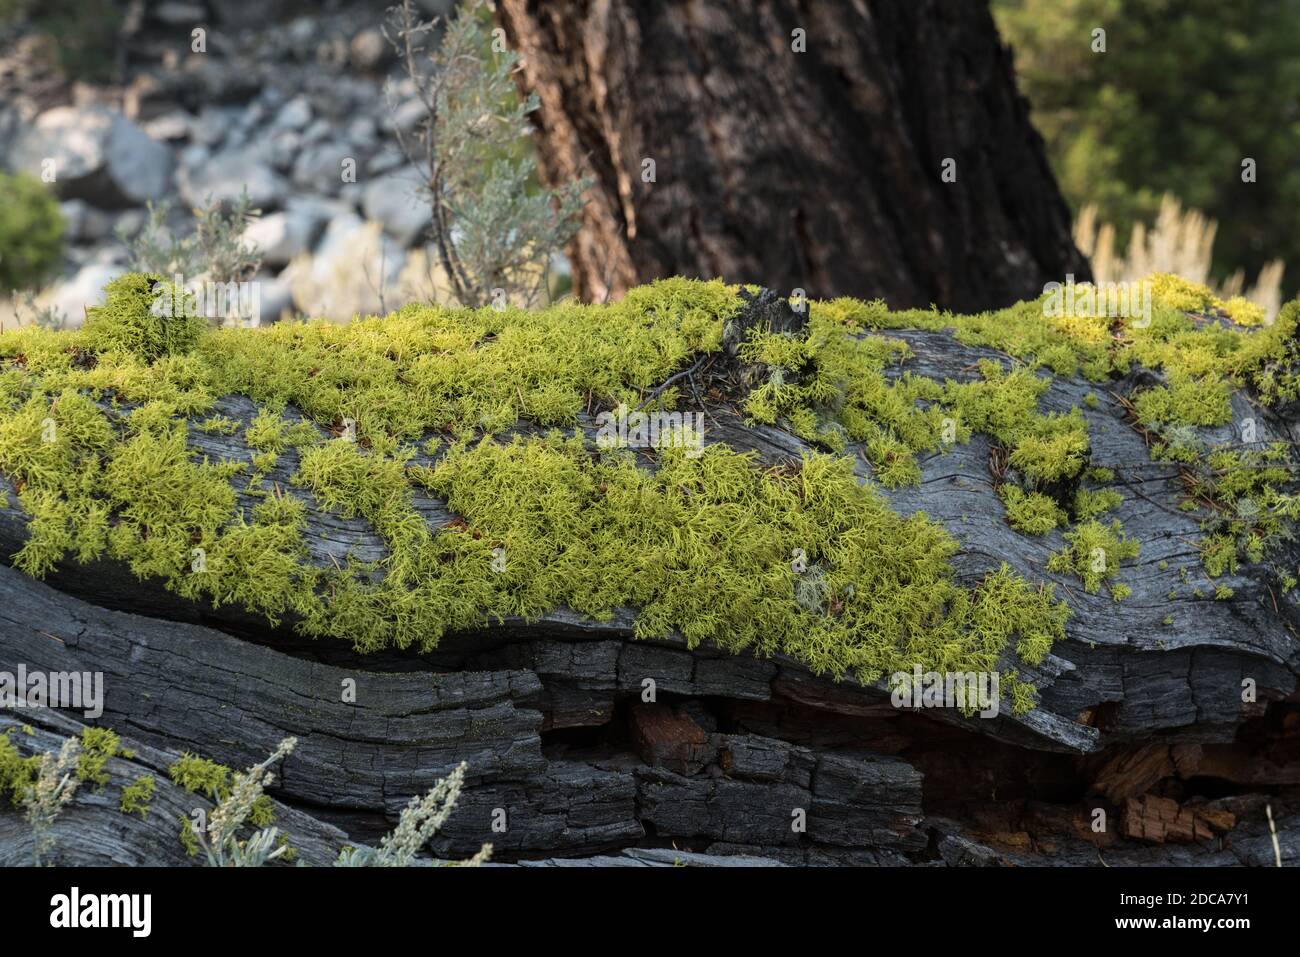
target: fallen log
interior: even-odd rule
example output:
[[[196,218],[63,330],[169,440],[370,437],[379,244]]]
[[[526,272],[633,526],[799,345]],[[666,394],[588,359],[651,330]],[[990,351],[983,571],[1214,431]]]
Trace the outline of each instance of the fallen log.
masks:
[[[925,385],[911,407],[949,412],[956,440],[880,450],[880,435],[827,409],[863,409],[849,380],[812,428],[788,405],[767,423],[753,396],[767,385],[806,387],[827,376],[832,357],[811,350],[781,367],[746,345],[764,334],[801,345],[826,336],[826,312],[808,319],[769,294],[742,293],[731,316],[708,314],[722,299],[655,305],[660,336],[679,336],[691,308],[713,323],[717,339],[665,361],[656,384],[623,382],[649,404],[699,402],[707,422],[699,455],[751,453],[745,467],[778,483],[820,455],[849,456],[853,475],[902,517],[922,513],[952,536],[950,600],[982,600],[992,581],[1055,586],[1050,603],[1009,607],[1070,610],[1050,651],[1017,654],[1015,630],[985,659],[973,652],[952,661],[992,661],[1008,683],[1033,684],[1028,710],[1005,689],[991,718],[953,707],[899,707],[895,675],[821,666],[799,642],[742,649],[698,637],[694,618],[646,625],[646,609],[627,603],[598,616],[560,605],[453,624],[437,641],[363,647],[311,632],[321,610],[360,600],[356,627],[372,625],[374,590],[398,572],[388,505],[352,507],[311,476],[321,450],[348,443],[370,464],[399,454],[371,408],[338,420],[283,400],[266,381],[200,401],[183,388],[164,407],[123,382],[120,370],[184,380],[186,355],[140,361],[87,341],[0,340],[11,392],[0,425],[0,467],[8,493],[0,515],[0,551],[19,567],[0,567],[0,672],[103,673],[103,713],[86,719],[140,743],[137,761],[164,774],[166,755],[190,750],[235,768],[256,764],[287,734],[300,739],[271,792],[301,819],[304,861],[325,863],[327,845],[370,841],[388,830],[407,800],[464,760],[470,767],[460,807],[430,852],[461,857],[490,842],[501,861],[591,858],[658,848],[787,863],[1262,863],[1300,858],[1296,603],[1284,571],[1298,564],[1284,482],[1270,472],[1267,548],[1207,565],[1207,543],[1221,539],[1228,492],[1204,479],[1282,463],[1204,462],[1218,450],[1239,451],[1242,422],[1250,421],[1250,450],[1294,444],[1296,423],[1257,371],[1281,368],[1291,327],[1223,334],[1276,340],[1262,364],[1227,371],[1229,420],[1194,429],[1200,456],[1167,455],[1188,427],[1134,414],[1135,405],[1181,373],[1134,363],[1095,379],[1049,372],[1013,342],[996,348],[957,318],[923,313],[844,323],[844,340],[893,349],[880,374],[891,387],[914,380],[1002,389],[1018,369],[1043,382],[1028,408],[1051,428],[1083,421],[1086,462],[1064,479],[1035,476],[1024,433]],[[173,573],[140,574],[149,544],[168,534],[159,512],[139,522],[140,501],[106,497],[106,546],[65,550],[33,579],[28,543],[51,538],[43,492],[62,495],[74,536],[87,536],[75,488],[45,477],[36,454],[70,428],[68,387],[87,398],[110,430],[93,452],[105,489],[131,437],[182,424],[188,462],[244,462],[260,479],[248,485],[229,474],[229,513],[184,546]],[[319,576],[274,613],[233,597],[239,590],[192,588],[191,544],[216,559],[233,528],[279,528],[235,517],[282,498],[301,503],[301,566]],[[410,512],[438,543],[458,534],[489,561],[497,539],[508,557],[529,546],[496,532],[454,477],[474,467],[447,432],[422,426],[407,458]],[[157,822],[120,814],[86,831],[80,818],[117,813],[88,799],[60,841],[69,862],[188,862],[178,843],[163,850]],[[798,622],[829,621],[827,634],[879,642],[839,623],[863,596],[828,592],[839,554],[830,546],[791,561],[778,555]],[[425,364],[499,348],[518,328],[487,314],[454,318],[473,329],[473,342],[383,346],[404,388],[423,396]],[[1088,522],[1079,492],[1107,492],[1105,515],[1142,546],[1136,558],[1102,554],[1104,577],[1089,582],[1090,559],[1049,567]],[[594,387],[571,419],[587,455],[632,455],[638,475],[660,474],[678,460],[666,447],[608,451],[607,385]],[[1036,536],[1014,527],[1007,486],[1051,500],[1061,523]],[[518,415],[504,430],[477,425],[472,439],[536,450],[550,422]],[[40,733],[9,738],[36,751],[77,726],[42,712],[35,722]],[[901,634],[885,658],[930,667],[940,653]],[[258,437],[269,410],[300,437],[269,455]],[[22,416],[42,402],[56,438],[21,442]],[[232,362],[236,330],[201,348],[203,362]],[[0,810],[16,863],[23,855],[20,816]],[[317,362],[308,327],[285,329],[308,364]],[[1231,528],[1242,539],[1267,526],[1246,508]],[[912,456],[916,481],[892,482],[889,469]],[[1210,340],[1222,316],[1185,319]],[[561,541],[545,561],[560,564],[582,543]],[[1127,350],[1140,331],[1120,329],[1107,349]],[[441,568],[456,575],[464,553],[444,554]],[[907,424],[880,412],[896,441]],[[975,647],[970,629],[944,633]],[[530,390],[544,389],[524,362]],[[247,574],[282,574],[264,563]]]

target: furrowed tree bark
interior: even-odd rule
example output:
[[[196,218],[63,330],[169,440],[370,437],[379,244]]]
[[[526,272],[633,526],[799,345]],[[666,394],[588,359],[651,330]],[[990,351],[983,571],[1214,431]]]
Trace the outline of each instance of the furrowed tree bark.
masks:
[[[899,710],[885,688],[815,676],[797,661],[689,648],[678,636],[634,641],[635,608],[596,623],[562,608],[532,622],[512,621],[446,637],[434,651],[359,655],[343,644],[305,639],[234,609],[187,602],[109,561],[65,566],[42,582],[0,564],[0,671],[103,672],[106,692],[103,715],[27,710],[0,712],[0,728],[24,754],[48,749],[87,722],[118,730],[137,757],[110,763],[111,785],[74,802],[55,828],[62,860],[72,863],[184,863],[175,816],[199,803],[164,780],[174,755],[187,750],[241,769],[262,760],[286,734],[300,739],[271,791],[284,810],[277,819],[308,863],[326,863],[343,843],[371,843],[390,828],[405,803],[463,760],[470,768],[461,804],[431,852],[461,858],[490,841],[500,862],[662,864],[711,862],[813,864],[1271,864],[1300,862],[1300,607],[1272,587],[1269,567],[1246,565],[1216,581],[1234,590],[1226,601],[1197,597],[1180,576],[1200,574],[1197,519],[1176,508],[1183,495],[1178,465],[1153,461],[1120,399],[1153,374],[1137,370],[1108,386],[1057,377],[1039,405],[1047,411],[1080,408],[1090,424],[1092,465],[1113,468],[1123,502],[1114,513],[1142,544],[1140,560],[1121,569],[1133,595],[1118,603],[1044,569],[1062,536],[1026,537],[1008,528],[989,465],[995,450],[983,435],[923,460],[920,485],[886,493],[897,511],[923,510],[957,537],[956,576],[972,584],[1005,562],[1029,581],[1052,581],[1072,609],[1065,639],[1032,674],[1042,700],[1029,714],[967,719],[951,709]],[[308,504],[312,560],[382,557],[383,543],[365,521],[328,514],[289,482],[298,459],[287,449],[269,478]],[[726,398],[710,401],[707,440],[753,451],[767,465],[796,460],[808,447],[781,428],[751,426]],[[1008,357],[937,332],[893,330],[915,353],[905,368],[923,376],[967,380],[982,358],[1008,364]],[[157,816],[128,817],[115,810],[119,787],[146,771],[159,780]],[[1237,418],[1254,418],[1259,442],[1300,440],[1296,423],[1255,406],[1241,393],[1233,398]],[[0,807],[0,863],[25,863],[32,850],[19,812]],[[0,555],[11,556],[26,538],[25,520],[8,485],[0,515]],[[192,431],[191,444],[213,458],[250,456],[242,438]],[[793,320],[783,303],[766,293],[748,306],[740,322]],[[248,399],[227,396],[214,411],[247,424],[258,411]],[[456,518],[440,500],[416,502],[435,528]],[[1272,557],[1281,567],[1297,567],[1300,553],[1293,541]],[[712,375],[738,375],[725,346]],[[872,473],[859,449],[849,448],[864,480]],[[642,700],[644,679],[655,679],[657,701]]]
[[[847,295],[884,298],[894,308],[937,305],[966,312],[998,307],[1041,293],[1044,282],[1091,275],[1071,239],[1070,218],[1014,80],[1010,51],[1002,46],[986,3],[936,0],[747,0],[730,4],[585,0],[559,4],[528,0],[501,0],[497,15],[521,61],[520,89],[538,93],[541,108],[534,114],[542,177],[553,186],[591,176],[581,229],[569,247],[575,292],[584,301],[602,301],[640,283],[674,274],[749,283],[757,278],[785,294],[798,287],[819,298]],[[956,182],[943,181],[947,162]],[[802,37],[807,52],[791,49]]]

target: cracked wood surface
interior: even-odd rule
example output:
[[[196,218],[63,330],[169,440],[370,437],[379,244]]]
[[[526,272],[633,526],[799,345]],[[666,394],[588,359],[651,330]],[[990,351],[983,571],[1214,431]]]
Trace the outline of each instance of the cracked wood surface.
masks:
[[[1045,571],[1046,558],[1064,543],[1059,531],[1038,539],[1008,528],[988,465],[992,447],[985,436],[923,458],[920,486],[885,492],[899,512],[923,510],[960,540],[956,576],[973,583],[1004,561],[1028,580],[1054,581],[1073,611],[1064,640],[1034,673],[1041,704],[1027,715],[969,720],[945,710],[900,716],[883,689],[819,678],[795,661],[686,648],[680,638],[632,641],[633,609],[598,624],[561,608],[533,622],[513,620],[445,640],[435,652],[357,655],[345,646],[300,638],[228,606],[216,609],[182,600],[110,561],[65,566],[43,583],[0,565],[0,669],[104,671],[107,693],[102,723],[159,754],[190,750],[238,768],[261,760],[286,733],[301,739],[275,788],[275,796],[309,818],[307,839],[369,841],[388,828],[403,804],[463,759],[470,765],[465,796],[435,852],[463,856],[489,840],[506,860],[574,855],[602,861],[624,850],[665,846],[794,863],[907,863],[934,853],[949,864],[1044,861],[1041,847],[1018,852],[1003,829],[990,847],[979,828],[926,811],[926,789],[950,787],[929,765],[905,753],[931,735],[970,750],[982,739],[1035,761],[1092,753],[1106,760],[1133,746],[1184,750],[1148,768],[1150,783],[1212,774],[1253,790],[1296,786],[1294,765],[1254,761],[1232,749],[1242,727],[1294,693],[1300,658],[1295,606],[1273,594],[1265,567],[1247,565],[1218,580],[1235,590],[1228,601],[1194,600],[1180,584],[1180,567],[1200,576],[1197,520],[1175,508],[1181,492],[1176,466],[1153,462],[1116,398],[1136,383],[1056,379],[1039,405],[1047,410],[1083,409],[1092,435],[1092,464],[1114,468],[1123,502],[1114,513],[1142,544],[1142,558],[1119,573],[1134,593],[1120,604]],[[1110,847],[1106,853],[1131,862],[1261,863],[1259,806],[1250,806],[1216,849],[1177,844]],[[178,863],[175,827],[115,820],[89,829],[104,851],[78,850],[78,861]],[[670,727],[693,744],[690,760],[667,766],[659,740],[631,741],[618,736],[647,676],[685,712],[644,722],[645,728]],[[808,446],[780,428],[747,426],[734,407],[711,407],[706,440],[754,450],[765,463],[798,457]],[[307,539],[314,561],[382,556],[383,544],[363,519],[344,520],[311,508]],[[890,332],[914,350],[906,368],[930,377],[962,379],[979,358],[1007,358],[932,332]],[[1296,439],[1295,428],[1237,395],[1233,410],[1257,420],[1260,441]],[[10,496],[0,513],[0,550],[11,555],[23,542],[26,522]],[[241,439],[190,431],[196,450],[215,456],[247,456]],[[1080,837],[1058,843],[1051,860],[1096,864],[1096,848]],[[246,398],[226,397],[214,411],[246,424],[257,410]],[[289,493],[297,454],[288,448],[270,476]],[[453,519],[443,503],[427,497],[416,504],[433,527]],[[1297,856],[1296,818],[1279,813],[1285,854]],[[1131,802],[1142,795],[1111,783],[1099,789],[1107,800]],[[23,857],[13,815],[0,815],[14,842],[6,861]],[[1242,679],[1257,681],[1259,703],[1241,703]],[[1163,821],[1202,820],[1158,803]],[[490,828],[497,808],[508,811],[504,835]],[[306,840],[303,859],[319,862],[324,851]],[[806,814],[807,832],[791,831],[791,814]],[[356,703],[343,700],[345,682],[356,682]],[[43,716],[42,735],[64,728]],[[851,447],[864,479],[871,466]],[[1081,401],[1091,391],[1102,401],[1094,409]],[[891,748],[891,735],[913,743]],[[141,849],[126,846],[136,829]]]

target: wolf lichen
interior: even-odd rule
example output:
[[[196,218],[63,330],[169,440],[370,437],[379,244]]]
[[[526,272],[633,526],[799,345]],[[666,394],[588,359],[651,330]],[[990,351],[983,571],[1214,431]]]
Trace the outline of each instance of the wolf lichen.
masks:
[[[1044,535],[1068,521],[1068,517],[1050,496],[1035,492],[1026,492],[1018,486],[1006,482],[997,489],[1004,504],[1008,523],[1018,531],[1032,535]]]
[[[207,322],[193,307],[183,290],[165,282],[161,277],[131,272],[111,281],[106,288],[104,305],[89,308],[81,339],[94,352],[124,352],[144,362],[151,362],[166,356],[182,355],[192,350],[207,329]]]
[[[19,807],[23,804],[26,794],[35,783],[39,774],[41,760],[40,755],[33,755],[23,758],[9,739],[12,729],[6,729],[0,736],[0,797],[7,795],[12,806]]]
[[[173,783],[192,793],[200,794],[217,804],[231,796],[232,772],[229,767],[187,752],[169,766],[168,773]],[[274,812],[273,802],[268,795],[261,795],[253,804],[248,820],[256,827],[267,827],[272,823]],[[182,842],[188,850],[190,845],[184,837],[188,833],[193,837],[191,822],[182,821]],[[197,854],[197,840],[193,851]]]
[[[119,755],[120,736],[108,728],[84,728],[81,737],[81,747],[78,759],[76,775],[79,781],[93,785],[98,792],[108,783],[109,777],[105,766],[110,758]]]
[[[743,304],[733,285],[674,279],[633,290],[622,302],[601,307],[565,303],[540,311],[409,307],[349,325],[290,321],[261,329],[208,329],[155,316],[151,277],[126,277],[88,328],[68,334],[26,329],[0,336],[0,469],[16,488],[30,536],[14,562],[33,575],[107,555],[188,598],[241,606],[310,635],[344,639],[360,649],[431,647],[444,634],[511,617],[535,618],[563,606],[598,619],[632,608],[642,638],[674,633],[736,651],[790,654],[820,672],[869,679],[920,663],[928,670],[992,670],[1011,652],[1030,664],[1064,635],[1066,610],[1051,591],[1001,568],[959,583],[951,565],[960,544],[922,513],[900,516],[879,489],[919,483],[924,462],[983,434],[1001,465],[996,480],[1013,528],[1040,535],[1064,527],[1067,545],[1049,567],[1098,588],[1137,545],[1095,519],[1123,503],[1108,470],[1091,466],[1092,444],[1085,410],[1048,402],[1054,376],[1075,374],[1114,383],[1135,364],[1158,371],[1165,381],[1126,397],[1157,442],[1220,416],[1228,390],[1250,383],[1273,403],[1300,394],[1291,337],[1300,313],[1288,305],[1274,326],[1253,331],[1191,317],[1157,300],[1151,323],[1046,314],[1040,301],[970,318],[845,300],[812,304],[806,337],[755,328],[740,342],[740,356],[760,373],[735,399],[753,421],[785,425],[816,448],[775,468],[722,444],[657,451],[652,468],[627,451],[595,448],[576,427],[591,413],[648,403],[676,410],[700,385],[690,376],[662,384],[719,356]],[[1005,359],[979,361],[954,382],[917,374],[912,345],[882,329],[952,330],[962,343],[1002,349]],[[308,545],[308,504],[371,528],[384,547],[381,558],[346,555],[326,566]],[[215,462],[195,450],[196,432],[230,437],[244,452]],[[1210,527],[1249,557],[1261,523]],[[226,395],[250,398],[258,410],[244,426],[213,408]],[[1272,480],[1236,499],[1276,504],[1293,501]],[[440,528],[427,521],[429,496],[455,516]],[[297,463],[288,483],[265,480],[288,461]],[[860,481],[851,454],[869,461],[874,481]],[[1096,547],[1111,560],[1105,571],[1093,571]],[[1237,494],[1225,478],[1216,502]]]
[[[130,784],[123,788],[120,797],[119,808],[122,814],[137,814],[142,818],[147,818],[155,789],[155,781],[152,775],[142,775]]]
[[[1137,558],[1140,551],[1140,544],[1124,534],[1122,523],[1117,520],[1106,526],[1094,519],[1089,519],[1064,535],[1068,546],[1049,557],[1047,568],[1052,571],[1076,574],[1084,584],[1085,592],[1098,593],[1102,584],[1115,576],[1122,562]],[[1118,601],[1132,592],[1128,587],[1116,584],[1111,586],[1111,594]]]
[[[1080,488],[1075,495],[1070,509],[1076,522],[1084,522],[1099,516],[1118,507],[1123,504],[1123,497],[1118,491],[1111,489],[1092,489]]]

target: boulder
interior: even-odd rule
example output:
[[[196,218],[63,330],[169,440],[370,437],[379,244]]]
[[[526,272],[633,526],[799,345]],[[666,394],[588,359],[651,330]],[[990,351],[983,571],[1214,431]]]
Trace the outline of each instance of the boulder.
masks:
[[[356,149],[348,142],[324,142],[304,147],[293,166],[291,177],[293,185],[300,189],[332,196],[337,196],[344,182],[344,160],[353,159],[353,170],[359,165]],[[310,142],[310,131],[303,136]]]
[[[360,71],[369,72],[377,71],[387,64],[393,56],[393,50],[379,29],[371,28],[359,32],[351,41],[349,48],[349,59],[352,66]]]
[[[245,239],[257,245],[261,251],[263,262],[272,266],[284,266],[301,253],[309,251],[329,214],[321,204],[298,201],[291,198],[286,210],[265,215],[251,223],[245,232]]]
[[[258,324],[265,325],[279,321],[285,313],[293,311],[292,290],[289,281],[267,273],[261,273],[252,280],[257,284],[260,309]]]
[[[313,115],[311,104],[305,96],[298,94],[283,105],[273,121],[273,129],[299,131],[303,129],[311,122]]]
[[[388,234],[404,247],[412,245],[431,223],[431,210],[421,191],[424,179],[416,168],[409,166],[395,172],[383,175],[370,181],[363,189],[362,208],[366,218],[380,222]]]
[[[210,197],[218,201],[235,201],[246,190],[254,207],[265,210],[279,207],[284,203],[289,190],[284,178],[275,172],[257,149],[246,148],[226,151],[215,155],[206,163],[184,166],[178,178],[182,197],[191,205],[201,205]]]
[[[77,199],[70,199],[62,202],[59,206],[65,222],[65,240],[75,243],[92,243],[103,239],[109,235],[112,229],[111,216],[81,200]]]
[[[96,261],[83,266],[72,278],[58,284],[41,297],[42,304],[52,308],[55,313],[63,317],[63,328],[78,329],[84,321],[87,308],[102,304],[104,286],[127,270],[121,265],[108,262]]]
[[[8,159],[11,166],[39,175],[51,160],[57,189],[62,196],[82,199],[101,208],[124,208],[163,198],[167,191],[172,173],[172,152],[166,145],[156,142],[124,116],[101,106],[76,107],[62,106],[41,113],[33,126],[21,131]]]
[[[351,211],[339,213],[329,224],[314,256],[298,258],[285,274],[292,284],[294,302],[298,309],[310,315],[345,322],[357,315],[381,313],[396,301],[399,278],[406,260],[406,252],[383,233],[381,224],[365,222]]]
[[[151,18],[169,26],[193,26],[199,24],[205,17],[205,10],[202,4],[186,2],[182,0],[165,0],[165,2],[156,4],[150,12]]]

